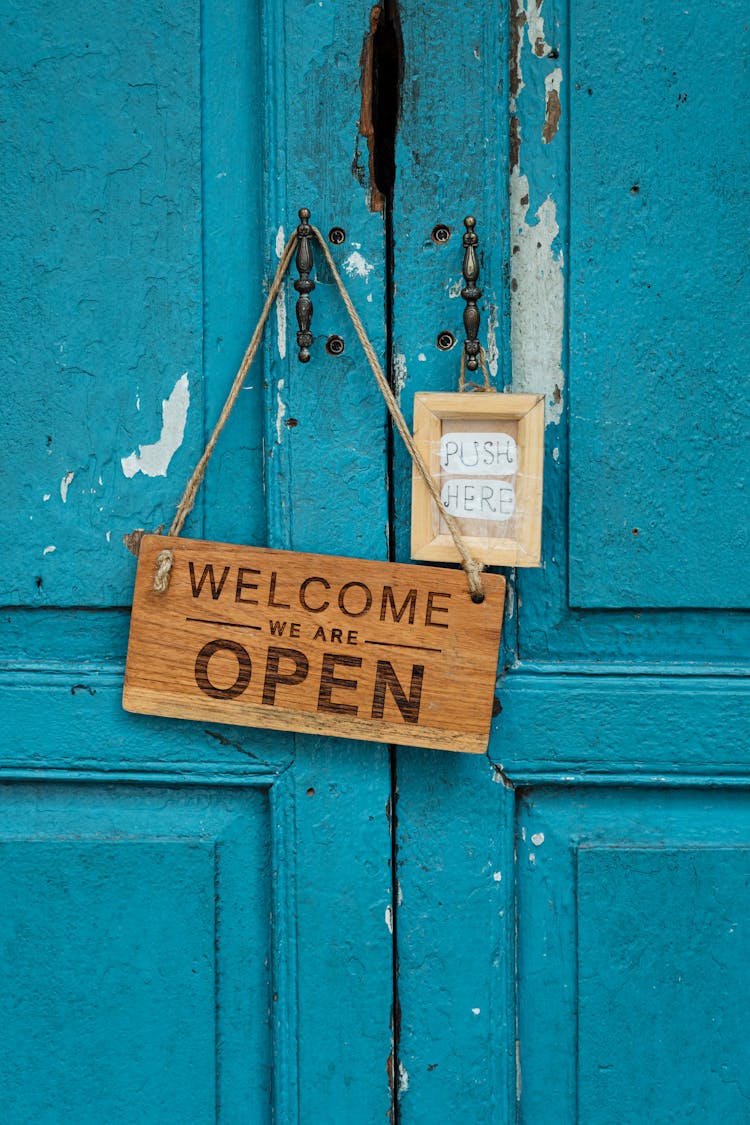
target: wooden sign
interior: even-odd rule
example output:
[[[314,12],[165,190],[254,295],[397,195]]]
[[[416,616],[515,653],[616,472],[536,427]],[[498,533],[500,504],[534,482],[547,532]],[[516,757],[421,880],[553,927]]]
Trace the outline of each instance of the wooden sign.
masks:
[[[485,601],[473,603],[463,571],[288,552],[150,535],[142,539],[135,588],[123,699],[126,711],[478,753],[487,749],[505,592],[503,577],[484,575]],[[168,591],[153,593],[156,554],[166,547],[175,553]]]
[[[540,566],[544,429],[544,396],[484,393],[419,393],[415,395],[414,440],[440,489],[442,505],[455,519],[471,553],[480,561],[493,565]],[[432,561],[458,561],[459,556],[440,509],[432,499],[421,476],[414,471],[412,489],[412,557]]]

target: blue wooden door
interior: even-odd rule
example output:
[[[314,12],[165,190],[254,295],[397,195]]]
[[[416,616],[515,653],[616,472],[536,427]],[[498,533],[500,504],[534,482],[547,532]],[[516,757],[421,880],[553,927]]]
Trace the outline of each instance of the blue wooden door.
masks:
[[[0,946],[5,970],[0,1041],[2,1121],[19,1123],[346,1122],[657,1122],[747,1120],[748,796],[745,439],[748,285],[747,53],[739,0],[713,6],[605,5],[595,0],[489,0],[482,4],[201,0],[87,7],[5,0],[1,51],[5,153],[2,333],[4,407],[3,740],[0,762]],[[475,213],[482,246],[483,342],[496,388],[545,393],[547,411],[542,569],[511,574],[492,736],[485,758],[125,715],[120,696],[134,566],[122,536],[168,522],[243,352],[279,252],[304,204],[327,235],[408,416],[414,391],[455,389],[459,353],[435,347],[442,329],[460,335],[460,220]],[[297,364],[290,288],[218,449],[186,532],[216,539],[406,561],[410,473],[324,267],[318,266],[312,363]],[[344,354],[328,355],[325,341],[341,336]]]
[[[470,1121],[604,1125],[749,1119],[746,1038],[750,825],[747,682],[747,321],[750,305],[747,28],[742,4],[605,4],[595,0],[525,0],[464,6],[401,0],[404,72],[394,200],[394,366],[407,410],[414,391],[456,389],[458,361],[435,346],[443,328],[461,336],[460,237],[463,216],[475,214],[482,247],[483,341],[496,387],[546,395],[543,567],[511,575],[495,716],[487,760],[399,750],[397,763],[398,987],[400,1006],[401,1122]],[[395,473],[398,557],[407,558],[409,466],[397,448]],[[452,228],[451,238],[436,245],[429,236],[437,222]]]
[[[7,0],[2,9],[3,229],[3,731],[0,784],[0,937],[4,982],[0,1007],[0,1116],[4,1123],[84,1125],[384,1120],[392,1103],[391,775],[387,747],[129,716],[119,705],[135,563],[122,536],[169,521],[246,346],[278,253],[305,205],[321,225],[347,231],[341,262],[377,347],[385,341],[383,216],[367,207],[367,187],[351,174],[361,108],[359,55],[370,5],[226,0],[82,5]],[[292,289],[273,316],[263,363],[254,369],[213,461],[186,533],[221,540],[385,557],[388,513],[382,402],[353,353],[328,358],[322,344],[343,322],[329,279],[318,277],[315,363],[303,372],[295,359]]]

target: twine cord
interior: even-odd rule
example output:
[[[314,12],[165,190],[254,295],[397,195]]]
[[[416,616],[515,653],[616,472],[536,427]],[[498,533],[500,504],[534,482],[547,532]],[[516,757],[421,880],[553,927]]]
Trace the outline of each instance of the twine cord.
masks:
[[[293,256],[298,240],[295,231],[287,242],[266,298],[261,314],[214,429],[204,450],[189,479],[168,532],[172,536],[179,536],[186,519],[193,507],[209,461],[219,437],[229,417],[259,348],[265,326]],[[170,572],[174,561],[173,553],[168,549],[158,552],[153,587],[155,593],[162,594],[168,589]]]
[[[476,601],[484,601],[484,591],[481,579],[482,566],[471,554],[454,518],[444,508],[438,488],[411,434],[364,327],[338,271],[328,246],[321,233],[316,227],[311,226],[313,234],[320,245],[378,386],[384,399],[390,415],[414,463],[449,530],[462,561],[461,565],[465,571],[472,597]]]
[[[484,600],[484,591],[481,579],[483,565],[472,556],[454,518],[444,508],[438,488],[410,432],[373,347],[336,266],[324,237],[316,227],[311,226],[312,233],[320,246],[390,415],[416,467],[448,528],[459,554],[473,600],[479,602]],[[288,240],[267,295],[261,314],[218,420],[206,446],[189,479],[168,532],[172,536],[179,536],[188,515],[192,509],[215,445],[229,417],[259,348],[265,326],[292,259],[298,240],[296,232]],[[153,583],[154,592],[161,595],[168,589],[174,554],[169,548],[158,552]],[[489,380],[483,357],[480,353],[486,388],[489,389]]]
[[[458,389],[459,393],[464,393],[469,388],[484,392],[494,392],[495,388],[491,386],[484,349],[480,344],[479,356],[480,364],[484,379],[483,385],[475,382],[466,382],[466,356],[464,348],[461,349],[460,372]]]

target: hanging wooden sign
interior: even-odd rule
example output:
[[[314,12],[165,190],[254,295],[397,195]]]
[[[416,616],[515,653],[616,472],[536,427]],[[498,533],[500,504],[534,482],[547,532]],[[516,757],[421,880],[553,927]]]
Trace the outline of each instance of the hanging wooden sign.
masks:
[[[151,535],[142,539],[135,587],[123,699],[126,711],[477,753],[487,750],[505,591],[504,578],[483,574],[484,602],[473,602],[463,571],[288,552]],[[153,588],[157,554],[167,547],[174,555],[168,590],[158,595]]]
[[[544,396],[484,393],[419,393],[415,395],[414,422],[414,441],[439,489],[442,506],[454,519],[472,557],[491,565],[540,566],[544,429]],[[422,477],[414,471],[412,493],[412,557],[429,561],[457,561],[459,556],[440,507],[433,500]]]

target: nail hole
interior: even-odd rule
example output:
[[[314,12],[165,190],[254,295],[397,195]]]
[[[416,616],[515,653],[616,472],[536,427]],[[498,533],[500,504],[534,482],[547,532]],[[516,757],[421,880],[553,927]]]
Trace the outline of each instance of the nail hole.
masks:
[[[329,232],[328,238],[331,243],[335,245],[340,245],[344,243],[346,237],[345,230],[337,226],[333,226]]]
[[[632,529],[632,533],[634,536],[638,536],[639,532],[639,530],[638,528],[634,528]]]
[[[444,224],[438,224],[433,229],[431,233],[431,239],[436,244],[443,244],[449,241],[451,234],[450,228]]]
[[[310,797],[314,796],[315,795],[315,791],[313,787],[311,787],[306,790],[306,795]]]
[[[446,351],[452,349],[456,343],[456,338],[453,333],[447,330],[444,330],[439,333],[436,340],[437,347],[441,350]]]
[[[475,593],[471,595],[471,599],[475,604],[479,604],[483,603],[485,599],[485,595],[482,593]]]
[[[338,356],[344,353],[345,347],[344,339],[337,335],[332,335],[328,337],[325,347],[328,354],[334,356]]]
[[[298,419],[291,417],[286,420],[286,425],[289,429],[294,428],[298,425]]]

